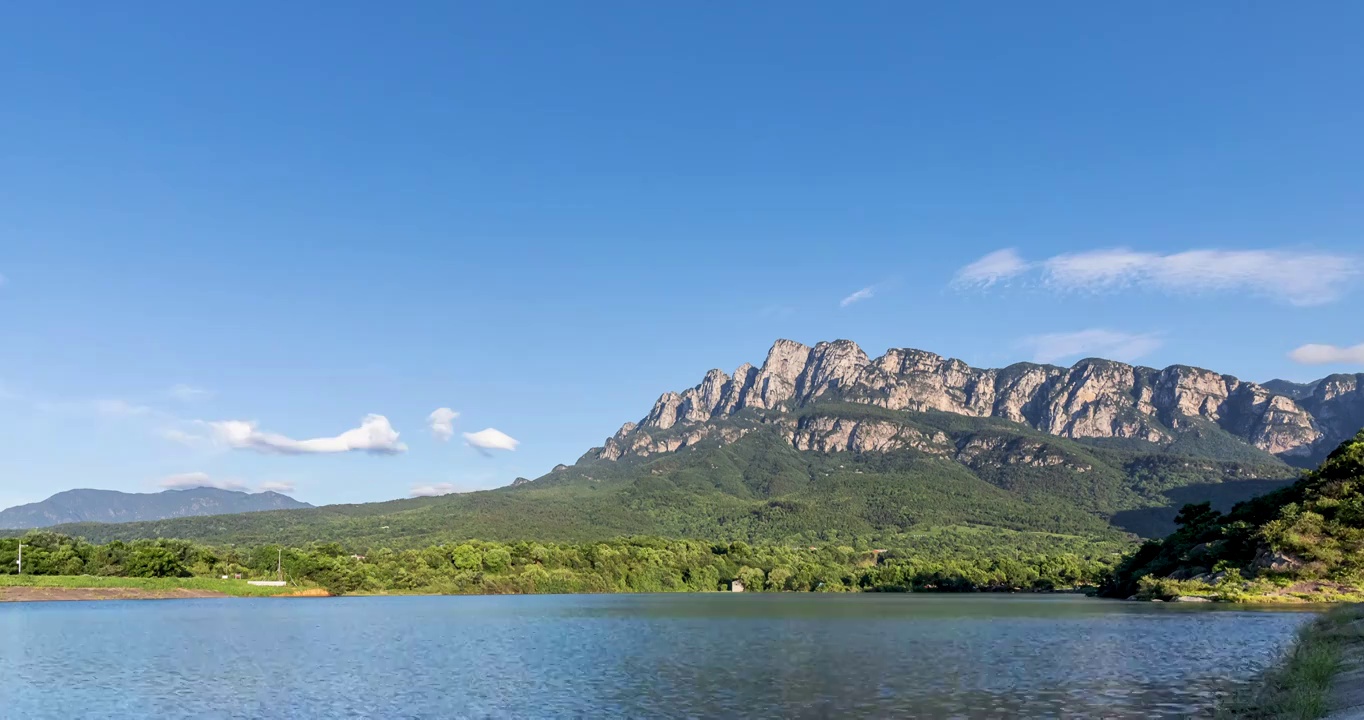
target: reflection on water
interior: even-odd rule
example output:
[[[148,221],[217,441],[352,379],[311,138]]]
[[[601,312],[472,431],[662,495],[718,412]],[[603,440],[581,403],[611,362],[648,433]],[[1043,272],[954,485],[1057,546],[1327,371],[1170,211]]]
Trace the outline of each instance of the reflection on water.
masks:
[[[439,597],[14,604],[0,608],[0,718],[200,717],[204,718],[689,717],[911,717],[934,718],[1093,717],[1133,718],[1182,717],[1207,706],[1216,693],[1264,668],[1308,614],[1110,602],[1067,596],[849,596],[674,595],[652,596]]]

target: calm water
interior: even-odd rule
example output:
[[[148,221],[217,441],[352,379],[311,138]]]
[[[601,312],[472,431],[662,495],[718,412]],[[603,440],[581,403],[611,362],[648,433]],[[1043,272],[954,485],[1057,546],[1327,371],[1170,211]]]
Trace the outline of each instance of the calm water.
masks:
[[[221,600],[0,604],[0,718],[646,717],[908,717],[943,718],[1080,717],[1184,717],[1204,706],[1227,683],[1246,679],[1274,658],[1308,614],[1097,601],[1073,596],[850,596],[671,595],[647,596],[418,597],[315,600]]]

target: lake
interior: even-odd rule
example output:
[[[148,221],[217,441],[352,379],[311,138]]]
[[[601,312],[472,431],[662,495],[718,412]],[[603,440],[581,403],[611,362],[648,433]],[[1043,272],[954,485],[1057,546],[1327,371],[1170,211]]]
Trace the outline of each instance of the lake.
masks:
[[[1208,705],[1218,691],[1249,678],[1272,661],[1310,614],[1238,608],[1113,602],[1070,595],[689,595],[387,597],[314,600],[233,599],[0,604],[0,718],[158,718],[739,717],[890,717],[959,718],[1066,717],[1183,717]]]

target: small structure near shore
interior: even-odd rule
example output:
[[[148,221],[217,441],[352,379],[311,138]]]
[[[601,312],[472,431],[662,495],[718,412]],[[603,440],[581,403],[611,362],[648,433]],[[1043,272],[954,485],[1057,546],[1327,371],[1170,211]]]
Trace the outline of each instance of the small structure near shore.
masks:
[[[247,581],[248,585],[264,587],[284,587],[288,584],[284,581]]]
[[[743,582],[736,579],[731,582],[731,586],[730,588],[731,592],[745,592],[745,586]]]

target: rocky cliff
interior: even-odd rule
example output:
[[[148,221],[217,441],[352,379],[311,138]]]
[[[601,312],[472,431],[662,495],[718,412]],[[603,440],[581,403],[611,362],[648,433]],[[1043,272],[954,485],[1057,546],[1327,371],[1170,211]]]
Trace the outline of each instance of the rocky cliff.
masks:
[[[709,371],[699,385],[679,393],[664,393],[640,423],[628,423],[589,456],[608,460],[670,452],[704,441],[732,442],[747,432],[740,421],[778,423],[794,448],[820,451],[881,451],[910,447],[937,454],[958,454],[946,441],[887,420],[857,420],[811,415],[822,402],[858,403],[895,411],[937,411],[975,417],[1000,418],[1071,439],[1121,438],[1171,446],[1184,434],[1221,431],[1253,448],[1299,463],[1310,463],[1364,426],[1364,375],[1336,375],[1309,385],[1311,394],[1298,397],[1207,370],[1179,365],[1157,369],[1098,359],[1083,360],[1068,368],[1022,362],[1002,369],[981,369],[919,349],[892,349],[874,360],[852,341],[821,342],[812,347],[788,340],[777,340],[760,368],[745,363],[731,375],[717,369]]]

